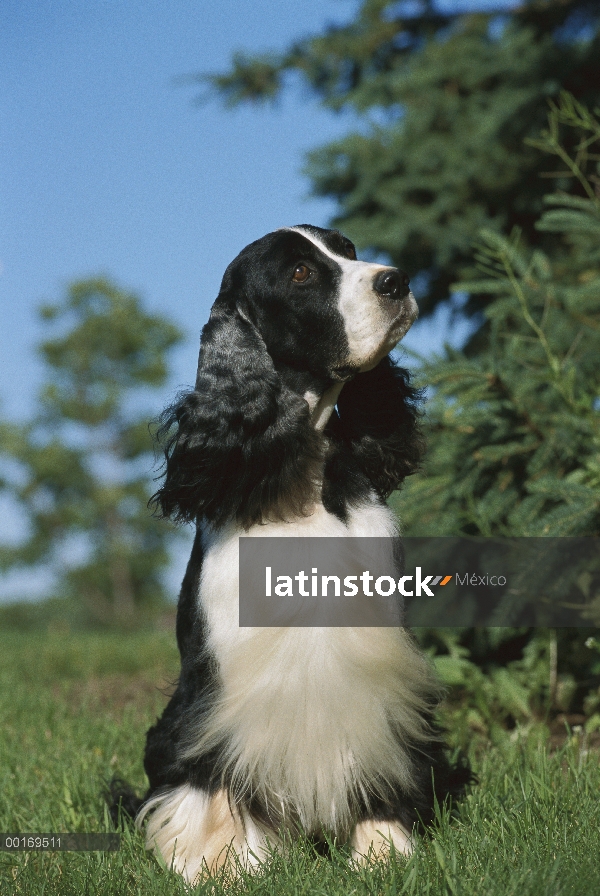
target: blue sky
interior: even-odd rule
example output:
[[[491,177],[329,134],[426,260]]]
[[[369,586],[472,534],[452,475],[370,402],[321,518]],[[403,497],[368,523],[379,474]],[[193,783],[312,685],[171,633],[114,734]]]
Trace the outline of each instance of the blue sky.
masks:
[[[286,98],[278,111],[226,110],[216,101],[199,108],[193,104],[195,88],[175,86],[173,79],[191,72],[224,70],[233,49],[283,45],[310,26],[344,18],[352,3],[308,1],[299,20],[296,3],[285,0],[258,5],[242,0],[220,0],[216,4],[194,0],[113,0],[89,3],[82,0],[4,0],[1,33],[4,85],[0,99],[3,137],[0,167],[1,350],[5,372],[0,393],[6,415],[27,414],[41,373],[32,350],[41,333],[34,312],[41,301],[59,297],[70,280],[102,272],[141,294],[149,306],[176,319],[191,334],[188,343],[175,359],[175,386],[193,380],[199,331],[215,298],[224,268],[245,244],[276,227],[306,219],[323,224],[332,210],[328,202],[306,202],[307,184],[299,174],[304,150],[342,131],[343,123],[320,112],[313,102],[300,128],[293,97]]]
[[[301,173],[305,152],[347,131],[352,120],[320,110],[315,100],[300,90],[286,94],[276,108],[226,110],[218,101],[194,106],[195,87],[176,85],[176,78],[192,73],[224,71],[234,50],[282,49],[292,40],[349,19],[358,6],[357,0],[273,0],[260,3],[236,0],[3,0],[0,15],[1,88],[0,93],[0,354],[2,361],[0,412],[12,419],[25,419],[31,412],[43,372],[34,350],[43,333],[35,313],[41,303],[59,299],[70,280],[102,273],[141,295],[149,308],[175,319],[189,336],[174,357],[174,375],[165,394],[157,397],[157,410],[178,388],[194,381],[199,333],[217,293],[225,266],[248,242],[277,227],[304,222],[326,225],[334,209],[332,202],[308,198],[309,184]],[[441,347],[445,339],[460,341],[461,332],[449,332],[443,313],[432,324],[417,325],[406,343],[425,353]]]

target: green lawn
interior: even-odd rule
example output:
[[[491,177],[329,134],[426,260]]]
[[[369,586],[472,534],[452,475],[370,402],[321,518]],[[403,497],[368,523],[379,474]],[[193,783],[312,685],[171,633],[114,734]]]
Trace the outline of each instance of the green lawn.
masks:
[[[479,780],[454,820],[442,814],[434,839],[420,840],[413,857],[370,869],[352,870],[342,849],[331,860],[318,857],[307,847],[296,846],[284,860],[276,856],[259,875],[241,879],[235,886],[210,879],[196,889],[201,893],[322,894],[461,894],[484,895],[600,894],[600,758],[596,751],[584,751],[576,737],[551,756],[541,743],[515,738],[509,746],[479,750],[476,762]],[[158,633],[130,635],[4,632],[0,636],[0,830],[4,832],[97,831],[111,830],[101,796],[102,782],[116,772],[142,790],[145,783],[141,760],[145,731],[163,705],[178,668],[172,635]],[[119,853],[0,853],[0,894],[83,896],[95,894],[174,894],[187,892],[180,879],[162,868],[144,849],[141,834],[127,832]]]

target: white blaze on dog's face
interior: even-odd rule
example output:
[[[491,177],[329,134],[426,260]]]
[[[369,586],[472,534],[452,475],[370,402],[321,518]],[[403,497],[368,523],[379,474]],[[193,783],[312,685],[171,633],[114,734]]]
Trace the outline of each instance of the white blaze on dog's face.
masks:
[[[418,307],[409,286],[408,277],[396,268],[357,260],[353,244],[336,231],[328,231],[306,226],[288,228],[299,233],[308,239],[327,257],[337,264],[341,272],[337,298],[339,311],[343,319],[349,352],[347,362],[349,367],[365,372],[375,367],[396,345],[404,336],[418,316]]]

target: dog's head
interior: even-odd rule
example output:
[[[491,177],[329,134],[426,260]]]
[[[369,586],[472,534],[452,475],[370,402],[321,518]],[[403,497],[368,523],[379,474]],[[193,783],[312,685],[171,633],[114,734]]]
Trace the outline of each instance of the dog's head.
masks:
[[[304,225],[275,231],[248,245],[227,268],[207,325],[203,328],[196,386],[165,413],[162,435],[166,437],[166,479],[154,499],[163,514],[181,520],[204,518],[217,525],[237,518],[243,525],[310,512],[322,482],[318,472],[336,440],[347,455],[354,451],[362,475],[383,498],[416,466],[414,393],[405,373],[386,356],[407,331],[418,314],[406,275],[392,267],[357,260],[354,245],[338,231]]]
[[[344,381],[359,372],[370,370],[382,360],[405,334],[417,316],[417,306],[410,290],[407,275],[392,267],[357,260],[354,244],[339,232],[306,225],[277,230],[248,245],[227,268],[215,310],[225,306],[250,320],[260,333],[268,352],[277,364],[311,372],[324,381]]]

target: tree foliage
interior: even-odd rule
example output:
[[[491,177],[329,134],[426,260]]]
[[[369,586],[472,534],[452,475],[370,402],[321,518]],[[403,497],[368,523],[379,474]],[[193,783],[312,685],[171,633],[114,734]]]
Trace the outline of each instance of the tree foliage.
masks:
[[[526,0],[501,15],[486,4],[479,12],[442,11],[433,0],[364,0],[351,23],[299,41],[283,52],[253,57],[237,53],[230,71],[207,80],[230,104],[274,99],[285,88],[287,72],[297,73],[329,109],[350,110],[358,124],[345,138],[317,149],[309,155],[307,171],[316,194],[336,199],[337,211],[333,222],[363,249],[386,256],[413,277],[421,273],[421,312],[426,314],[447,297],[449,287],[471,266],[471,245],[482,227],[497,233],[520,227],[523,245],[547,249],[547,232],[536,227],[547,188],[540,156],[524,138],[536,136],[544,122],[548,99],[557,98],[561,90],[569,90],[577,100],[594,104],[600,74],[600,6],[590,0]],[[488,302],[489,295],[473,285],[468,311],[476,311]]]
[[[146,506],[153,488],[148,475],[152,465],[152,441],[148,429],[148,415],[136,407],[144,390],[164,385],[168,374],[166,354],[182,337],[177,328],[165,319],[145,312],[139,299],[101,278],[75,282],[61,302],[41,308],[41,316],[58,332],[39,346],[48,373],[34,421],[24,426],[6,424],[2,430],[2,454],[12,462],[5,484],[25,515],[29,532],[19,545],[3,551],[4,563],[17,567],[51,566],[56,575],[55,593],[83,604],[94,618],[105,621],[134,619],[138,609],[159,606],[164,599],[161,574],[168,562],[167,541],[170,533],[165,524],[152,518]]]
[[[420,379],[434,390],[428,409],[429,450],[424,475],[411,479],[401,499],[403,519],[410,534],[455,534],[547,536],[600,534],[600,179],[600,120],[565,93],[549,115],[549,126],[534,147],[560,159],[562,180],[571,181],[572,192],[555,191],[545,196],[545,208],[535,227],[549,236],[549,253],[527,248],[516,229],[509,237],[484,229],[477,252],[480,279],[456,284],[457,289],[476,290],[491,297],[485,313],[489,326],[489,343],[473,357],[447,348],[445,356],[424,361]],[[573,156],[565,150],[565,143],[577,146]]]
[[[536,227],[548,235],[548,252],[527,247],[516,230],[508,236],[484,229],[477,250],[479,280],[456,284],[456,288],[477,289],[491,298],[485,312],[490,339],[473,356],[447,348],[443,356],[424,361],[419,373],[422,384],[432,388],[425,421],[429,445],[424,470],[393,498],[408,535],[569,536],[600,535],[600,208],[600,108],[594,115],[566,93],[550,111],[547,130],[531,144],[561,170],[556,181],[570,184],[570,191],[556,190],[547,194]],[[600,662],[590,630],[487,629],[429,630],[421,633],[423,643],[435,652],[439,673],[453,692],[452,710],[475,731],[496,739],[504,723],[529,725],[551,713],[567,712],[590,733],[600,728]],[[545,537],[538,541],[539,561],[527,572],[534,590],[548,570],[554,570],[550,590],[571,607],[585,607],[593,620],[600,612],[600,554],[573,579],[574,557],[562,567],[545,550]]]

